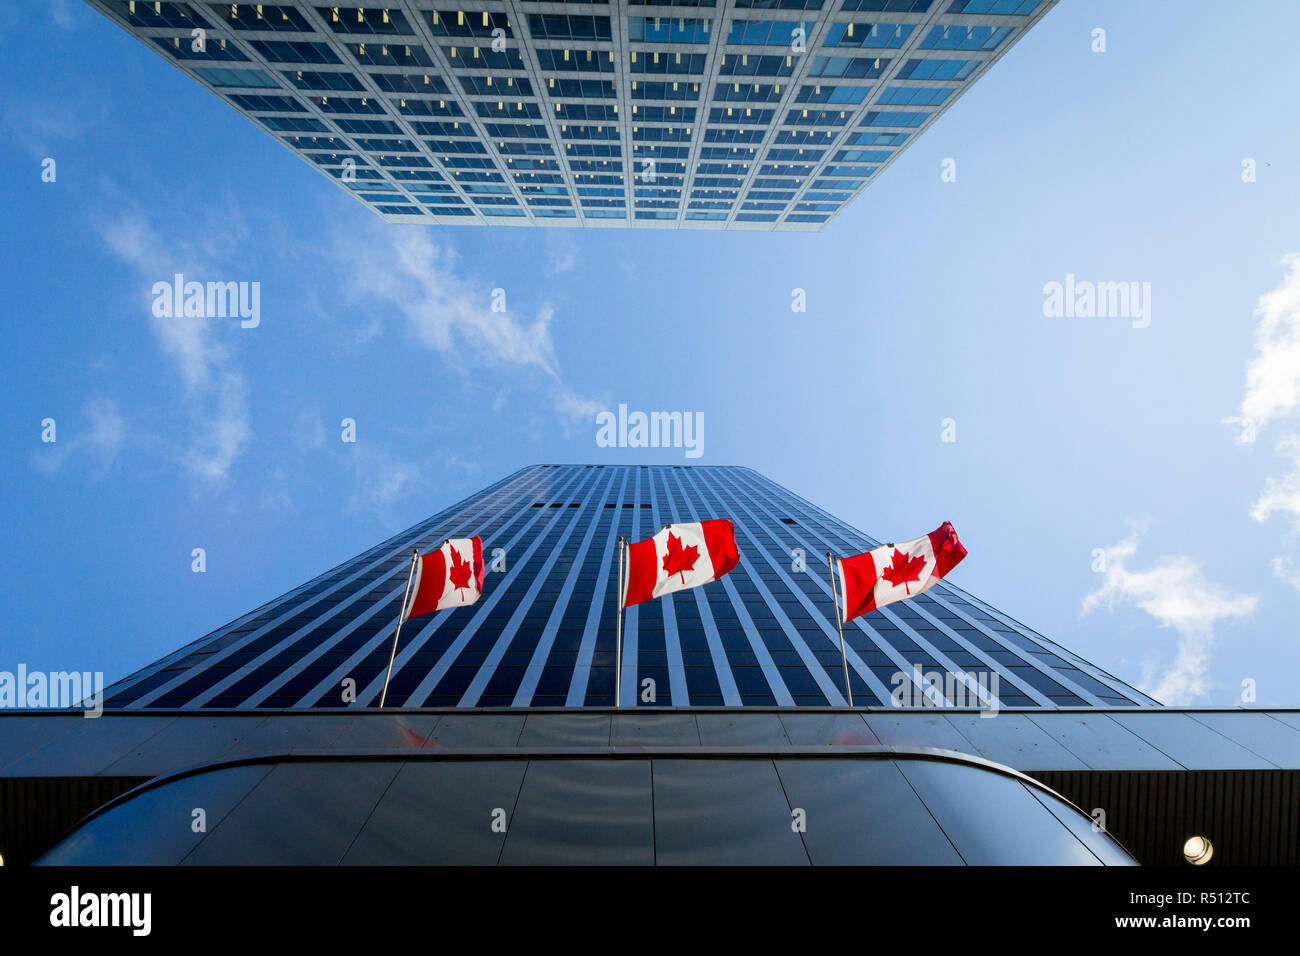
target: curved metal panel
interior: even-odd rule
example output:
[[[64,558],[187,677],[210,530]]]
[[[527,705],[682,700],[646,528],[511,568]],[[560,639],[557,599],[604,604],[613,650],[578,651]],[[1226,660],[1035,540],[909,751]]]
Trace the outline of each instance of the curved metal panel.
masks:
[[[614,751],[447,754],[434,750],[361,754],[300,753],[258,757],[189,771],[151,781],[94,813],[38,862],[45,864],[510,864],[1065,864],[1132,863],[1131,858],[1104,833],[1092,833],[1089,819],[1054,792],[1015,771],[962,754],[874,749],[798,751],[782,748],[721,753],[697,750]],[[192,826],[195,807],[206,811],[203,829]]]

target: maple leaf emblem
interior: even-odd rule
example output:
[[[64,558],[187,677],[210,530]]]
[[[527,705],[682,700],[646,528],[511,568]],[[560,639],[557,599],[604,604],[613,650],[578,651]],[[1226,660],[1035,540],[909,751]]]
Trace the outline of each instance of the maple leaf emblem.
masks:
[[[675,573],[682,574],[682,583],[685,583],[684,570],[692,570],[699,558],[699,551],[697,545],[683,548],[680,537],[673,535],[670,531],[667,542],[667,552],[663,560],[663,568],[669,576]]]
[[[465,561],[455,547],[450,548],[452,561],[448,574],[450,581],[458,591],[463,590],[469,586],[473,571],[471,562]]]
[[[910,595],[909,582],[919,582],[920,575],[925,565],[925,559],[906,554],[895,548],[892,558],[892,565],[882,571],[881,577],[888,581],[895,587],[905,585],[906,594]]]

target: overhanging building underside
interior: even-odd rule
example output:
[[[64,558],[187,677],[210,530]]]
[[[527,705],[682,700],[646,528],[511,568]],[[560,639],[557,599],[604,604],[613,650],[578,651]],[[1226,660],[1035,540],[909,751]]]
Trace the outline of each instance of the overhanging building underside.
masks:
[[[409,1],[365,6],[86,0],[382,216],[395,222],[817,231],[844,209],[1051,8],[1056,0],[675,0],[660,2],[535,2],[531,0]]]
[[[1295,711],[1221,711],[1162,708],[1005,711],[990,719],[972,711],[749,709],[677,711],[479,711],[110,712],[97,719],[45,712],[0,712],[0,849],[9,863],[27,863],[49,850],[44,863],[211,864],[652,863],[1123,864],[1127,857],[1094,822],[1144,864],[1177,864],[1188,836],[1205,835],[1216,848],[1210,864],[1300,864],[1300,715]],[[196,805],[206,808],[206,831],[189,826]],[[807,815],[805,833],[790,827],[796,809]]]

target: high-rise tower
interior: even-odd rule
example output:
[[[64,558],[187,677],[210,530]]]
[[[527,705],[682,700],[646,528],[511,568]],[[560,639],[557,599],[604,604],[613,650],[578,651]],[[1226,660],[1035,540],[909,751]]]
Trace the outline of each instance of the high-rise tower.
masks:
[[[478,605],[414,620],[402,632],[387,703],[399,707],[608,707],[614,702],[616,540],[648,538],[666,523],[723,517],[734,521],[741,564],[720,582],[629,609],[625,619],[622,700],[638,706],[837,706],[847,703],[825,554],[850,555],[878,546],[876,541],[749,469],[737,467],[537,465],[510,476],[169,656],[109,689],[108,708],[263,709],[340,707],[350,687],[359,706],[378,702],[412,549],[432,550],[446,537],[481,534],[490,570]],[[1112,676],[945,581],[926,594],[850,622],[844,633],[854,702],[861,705],[922,704],[926,674],[970,674],[995,688],[1002,707],[1144,706],[1156,703]]]
[[[92,5],[388,220],[395,222],[817,231],[838,214],[1030,29],[1056,0],[481,0],[460,3],[402,0],[371,5],[152,2],[148,0],[87,0]]]

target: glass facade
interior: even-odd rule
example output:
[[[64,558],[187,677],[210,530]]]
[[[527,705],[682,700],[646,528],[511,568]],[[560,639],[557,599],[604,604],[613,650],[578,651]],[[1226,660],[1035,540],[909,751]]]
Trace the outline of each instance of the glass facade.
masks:
[[[751,0],[732,5],[674,0],[557,1],[475,0],[472,11],[431,0],[356,6],[88,0],[96,7],[385,218],[401,222],[816,231],[836,216],[1052,6],[1056,0]]]
[[[842,706],[847,701],[825,553],[856,554],[881,544],[749,469],[725,466],[538,465],[523,469],[107,689],[107,708],[259,709],[376,706],[413,548],[430,551],[448,537],[482,535],[488,568],[482,600],[472,606],[414,619],[403,628],[387,699],[388,707],[607,707],[613,704],[615,674],[617,537],[640,541],[670,522],[728,517],[735,525],[741,564],[720,581],[630,608],[625,615],[621,696],[624,707]],[[885,707],[959,703],[947,675],[964,674],[994,689],[1000,707],[1147,706],[1155,702],[1072,653],[945,581],[923,594],[848,623],[844,631],[854,704]]]

